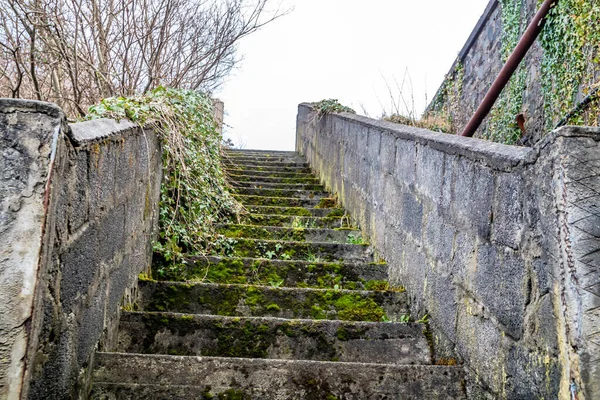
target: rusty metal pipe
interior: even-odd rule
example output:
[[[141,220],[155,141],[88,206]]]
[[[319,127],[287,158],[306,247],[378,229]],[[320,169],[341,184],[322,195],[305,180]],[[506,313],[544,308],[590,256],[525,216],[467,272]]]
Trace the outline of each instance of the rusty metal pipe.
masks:
[[[471,137],[480,126],[484,119],[488,114],[505,87],[541,31],[545,23],[545,19],[551,7],[558,3],[559,0],[545,0],[527,28],[519,42],[490,88],[477,110],[468,123],[461,134],[463,136]]]

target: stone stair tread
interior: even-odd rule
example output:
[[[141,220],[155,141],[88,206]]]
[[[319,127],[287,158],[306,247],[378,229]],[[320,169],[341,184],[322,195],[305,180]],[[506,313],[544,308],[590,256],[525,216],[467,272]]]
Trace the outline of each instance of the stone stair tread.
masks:
[[[299,155],[298,151],[282,150],[271,150],[251,149],[225,149],[224,152],[226,154],[244,154],[255,155],[268,154],[266,155],[275,154],[281,154],[285,155],[288,154],[295,155]]]
[[[303,169],[298,169],[294,171],[275,169],[270,170],[262,169],[250,168],[246,169],[242,168],[227,168],[226,171],[228,174],[241,175],[265,176],[269,176],[290,177],[314,177],[313,173],[309,168]]]
[[[224,159],[223,163],[225,167],[231,166],[244,168],[265,167],[269,169],[284,167],[309,168],[311,167],[307,162],[298,160],[278,161],[269,161],[263,160],[259,161],[253,160],[254,161],[244,159],[244,160],[237,159],[239,160]]]
[[[288,319],[269,317],[237,317],[159,312],[122,312],[119,328],[117,352],[152,354],[163,354],[280,359],[296,359],[326,361],[361,362],[388,364],[430,364],[431,358],[429,346],[421,324],[384,323],[299,319]]]
[[[138,309],[142,311],[163,311],[183,313],[234,316],[268,316],[284,318],[299,318],[368,321],[376,322],[386,320],[397,321],[407,313],[407,294],[399,291],[381,291],[309,288],[262,286],[258,285],[198,283],[189,283],[139,280],[139,288]]]
[[[236,224],[220,224],[216,226],[217,232],[231,238],[249,238],[271,240],[288,240],[308,242],[329,242],[346,243],[352,240],[361,240],[362,235],[360,230],[353,228],[336,229],[332,228],[279,227],[260,225]]]
[[[321,183],[319,180],[313,176],[305,177],[273,177],[262,175],[247,175],[227,174],[228,181],[241,182],[257,182],[255,181],[264,182],[279,183],[283,184],[298,183],[312,184],[316,185]]]
[[[311,242],[257,239],[247,238],[238,238],[233,240],[229,244],[225,254],[217,253],[213,255],[225,255],[235,257],[249,257],[296,260],[317,261],[348,261],[369,262],[373,260],[373,252],[371,247],[367,243],[361,244],[326,242]]]
[[[279,283],[283,287],[300,287],[331,288],[337,286],[342,289],[375,290],[388,289],[388,280],[387,265],[380,263],[341,263],[298,261],[255,258],[237,258],[210,256],[190,257],[187,261],[184,275],[179,270],[170,274],[168,269],[160,276],[157,268],[153,268],[153,279],[164,281],[186,281],[200,278],[205,283],[229,283],[263,285],[273,282]]]
[[[322,190],[318,191],[313,190],[291,189],[260,188],[249,188],[237,187],[233,189],[233,194],[273,197],[288,197],[312,199],[317,198],[329,197],[328,193]]]
[[[254,181],[245,181],[241,182],[231,181],[229,182],[233,188],[263,188],[280,189],[301,190],[305,190],[324,191],[323,185],[319,184],[291,183],[293,184],[272,182]]]
[[[340,229],[352,228],[352,225],[348,219],[340,217],[322,217],[291,215],[260,213],[251,213],[244,219],[248,225],[259,225],[263,226],[267,224],[271,226],[288,227],[292,227],[296,224],[302,224],[302,226],[311,226],[327,228]]]
[[[298,207],[315,207],[319,205],[321,200],[320,198],[316,198],[310,199],[298,197],[290,197],[268,196],[256,195],[234,194],[232,196],[245,206],[260,205]]]
[[[326,217],[329,215],[344,212],[344,210],[339,208],[326,208],[304,207],[269,206],[257,205],[249,205],[245,207],[250,213],[259,214],[286,215],[322,217]]]
[[[98,394],[118,387],[125,388],[130,385],[131,390],[122,392],[121,398],[146,398],[150,399],[171,398],[174,391],[184,398],[194,395],[210,394],[231,389],[242,399],[315,399],[340,398],[357,400],[362,399],[461,399],[466,398],[463,386],[464,373],[461,367],[410,365],[396,365],[296,360],[286,360],[131,354],[98,352],[95,358],[94,376],[96,383],[92,397],[99,399]],[[151,386],[141,393],[133,390]],[[174,388],[184,389],[179,391]]]
[[[245,237],[257,239],[267,239],[266,235],[260,236],[260,233],[271,233],[274,238],[268,240],[282,240],[282,238],[298,238],[296,239],[286,239],[289,240],[315,242],[326,242],[332,240],[328,238],[341,238],[344,243],[350,234],[354,238],[361,238],[362,234],[360,230],[355,228],[316,228],[294,227],[289,227],[262,225],[234,224],[220,224],[216,226],[218,232],[229,237]],[[241,233],[248,234],[253,234],[256,236],[241,236]],[[239,236],[234,235],[236,230],[240,230]],[[322,240],[308,238],[318,238],[321,237],[326,238]]]

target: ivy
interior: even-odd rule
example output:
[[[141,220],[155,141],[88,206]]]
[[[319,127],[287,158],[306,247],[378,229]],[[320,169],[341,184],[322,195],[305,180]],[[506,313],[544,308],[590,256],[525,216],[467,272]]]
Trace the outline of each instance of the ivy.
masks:
[[[166,261],[174,263],[180,262],[184,253],[189,255],[205,253],[209,245],[216,236],[215,225],[224,217],[235,214],[241,210],[241,206],[228,192],[224,174],[221,168],[221,136],[216,129],[217,125],[213,118],[213,102],[207,95],[189,90],[182,90],[160,87],[146,94],[129,97],[114,97],[105,99],[89,109],[88,119],[105,117],[117,119],[128,119],[142,126],[154,129],[160,139],[162,148],[163,180],[161,186],[159,209],[159,238],[154,244],[154,251]]]
[[[502,92],[494,107],[492,108],[486,129],[481,134],[482,137],[492,141],[508,144],[515,144],[520,138],[522,134],[516,122],[516,116],[522,112],[523,100],[523,95],[526,89],[527,81],[526,82],[527,73],[525,66],[521,64]],[[507,61],[518,43],[524,28],[521,22],[521,15],[523,7],[523,0],[501,0],[502,20],[503,28],[501,54],[503,64]]]
[[[600,83],[596,80],[600,71],[600,5],[597,1],[581,0],[563,0],[551,9],[548,19],[540,37],[540,42],[544,51],[541,68],[546,130],[551,130],[559,119],[565,116],[584,97],[591,93]],[[575,125],[598,125],[598,119],[600,112],[597,100],[588,109],[587,113],[575,114],[568,123]]]
[[[430,118],[437,119],[444,122],[445,129],[440,129],[441,131],[449,133],[457,133],[456,121],[457,117],[460,113],[461,105],[461,101],[464,79],[464,66],[458,58],[451,73],[446,76],[442,85],[429,108],[424,114],[423,118],[426,119]]]

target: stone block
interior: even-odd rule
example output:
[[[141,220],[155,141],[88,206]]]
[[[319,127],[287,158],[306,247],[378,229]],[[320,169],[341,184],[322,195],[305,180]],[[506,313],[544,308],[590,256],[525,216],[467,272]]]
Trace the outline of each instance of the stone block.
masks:
[[[60,299],[64,311],[68,313],[72,311],[75,306],[87,292],[100,268],[100,264],[101,255],[99,251],[98,233],[94,226],[90,225],[82,230],[79,237],[72,242],[69,246],[64,249],[60,257],[61,268]]]
[[[416,181],[417,190],[435,203],[440,203],[444,179],[444,174],[445,158],[444,153],[427,146],[422,145],[418,147],[416,162]]]
[[[493,217],[492,240],[495,243],[516,249],[520,246],[523,229],[523,193],[525,182],[523,178],[520,174],[512,173],[514,174],[499,174],[496,178],[496,192],[493,209]]]
[[[77,322],[77,345],[76,349],[77,359],[77,367],[81,368],[93,352],[102,332],[104,328],[106,305],[107,307],[107,283],[105,279],[99,282],[99,287],[93,295],[86,302],[85,307],[82,312],[80,318]]]
[[[116,155],[113,148],[115,145],[109,142],[102,146],[95,144],[90,147],[89,169],[90,189],[90,212],[95,214],[99,210],[108,208],[114,203],[115,183]]]
[[[525,304],[526,299],[530,296],[528,289],[527,272],[523,261],[518,254],[490,245],[480,245],[477,250],[477,268],[473,277],[473,290],[478,299],[495,317],[509,335],[516,340],[520,339],[522,335]]]
[[[115,189],[115,199],[119,202],[121,202],[123,198],[130,194],[130,188],[135,187],[136,182],[136,165],[138,157],[138,144],[139,142],[136,137],[137,135],[132,133],[126,136],[123,141],[119,143],[115,146],[116,156]],[[142,155],[146,152],[143,150]]]
[[[413,239],[420,242],[421,240],[423,213],[423,206],[420,200],[411,193],[404,192],[402,195],[402,214],[401,225],[405,231],[411,235]]]
[[[110,265],[116,254],[121,252],[126,244],[124,231],[125,227],[125,206],[121,205],[110,209],[105,215],[99,217],[94,228],[98,236],[98,252],[100,255],[100,261]],[[136,229],[140,229],[139,223]]]
[[[88,172],[89,152],[83,149],[79,148],[72,153],[73,160],[69,180],[69,222],[71,234],[75,232],[89,219],[89,197]]]
[[[368,132],[367,155],[368,165],[373,168],[379,168],[375,166],[380,163],[376,162],[379,158],[381,144],[381,140],[383,133],[380,129],[374,128],[370,128]]]
[[[405,140],[399,140],[396,141],[396,157],[394,175],[397,180],[408,187],[412,187],[415,183],[416,167],[416,143]]]
[[[445,265],[449,265],[452,256],[454,241],[454,230],[451,225],[447,224],[445,221],[445,216],[439,213],[439,209],[432,209],[427,215],[425,219],[426,222],[424,232],[423,242],[424,246],[433,257]]]
[[[381,166],[381,169],[384,174],[395,174],[396,150],[396,136],[390,132],[384,131],[381,135],[380,156],[379,158]]]

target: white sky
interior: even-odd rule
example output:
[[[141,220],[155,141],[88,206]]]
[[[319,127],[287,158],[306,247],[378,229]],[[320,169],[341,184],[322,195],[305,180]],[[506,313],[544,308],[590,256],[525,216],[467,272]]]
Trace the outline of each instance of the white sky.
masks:
[[[398,98],[395,80],[401,84],[407,70],[413,87],[406,81],[403,92],[410,109],[419,116],[436,91],[485,8],[489,0],[286,0],[283,5],[295,7],[292,12],[244,39],[240,42],[239,51],[244,59],[220,90],[214,94],[225,102],[226,137],[248,149],[271,149],[294,150],[297,107],[298,103],[333,98],[363,114],[363,106],[371,117],[380,117],[385,110],[389,113],[393,106],[387,87],[391,87]]]

